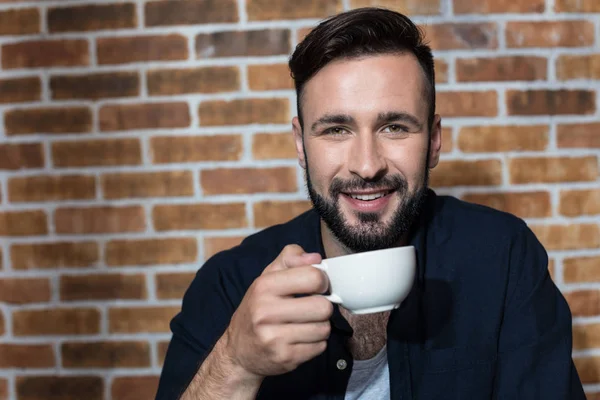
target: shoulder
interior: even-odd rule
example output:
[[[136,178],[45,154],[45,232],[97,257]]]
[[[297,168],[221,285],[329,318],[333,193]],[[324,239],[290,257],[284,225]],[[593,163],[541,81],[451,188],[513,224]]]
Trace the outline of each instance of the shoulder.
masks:
[[[506,240],[508,241],[529,231],[527,225],[524,220],[512,214],[494,209],[486,206],[467,202],[450,196],[437,196],[435,207],[436,207],[434,224],[444,232],[454,235],[459,234],[464,238],[476,241],[488,240],[492,238],[496,240]]]

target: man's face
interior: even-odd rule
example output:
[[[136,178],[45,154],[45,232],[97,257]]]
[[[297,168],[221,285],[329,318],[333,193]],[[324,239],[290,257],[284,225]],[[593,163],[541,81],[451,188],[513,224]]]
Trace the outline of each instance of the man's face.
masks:
[[[427,185],[428,169],[437,165],[441,144],[440,117],[436,116],[430,135],[427,120],[429,108],[426,98],[424,73],[415,57],[410,54],[395,54],[334,61],[326,66],[307,82],[304,89],[301,108],[304,121],[304,133],[295,117],[293,123],[296,146],[300,163],[305,170],[309,194],[315,208],[337,241],[349,251],[359,252],[396,246],[407,232],[419,211]]]

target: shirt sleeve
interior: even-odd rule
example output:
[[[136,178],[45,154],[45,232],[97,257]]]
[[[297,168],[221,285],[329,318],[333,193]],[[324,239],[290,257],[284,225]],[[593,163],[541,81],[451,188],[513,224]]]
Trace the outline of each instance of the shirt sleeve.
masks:
[[[183,394],[202,363],[225,330],[235,309],[235,285],[225,275],[222,268],[223,264],[231,262],[230,258],[222,255],[217,255],[203,265],[199,270],[183,298],[182,309],[172,320],[170,326],[172,333],[159,382],[156,400],[177,400]]]
[[[547,253],[530,229],[524,226],[512,245],[510,257],[510,273],[507,290],[507,297],[499,341],[499,354],[495,382],[494,399],[526,399],[585,400],[584,391],[572,359],[572,321],[569,306],[549,275]]]

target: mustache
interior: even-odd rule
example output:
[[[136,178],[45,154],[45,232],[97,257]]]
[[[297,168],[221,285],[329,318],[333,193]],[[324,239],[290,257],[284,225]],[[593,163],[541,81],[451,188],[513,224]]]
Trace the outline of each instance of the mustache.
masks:
[[[392,175],[387,175],[382,177],[376,181],[368,181],[357,177],[347,180],[339,178],[334,178],[330,186],[329,193],[332,198],[336,198],[341,193],[345,193],[357,190],[375,190],[382,189],[403,192],[408,189],[408,183],[400,174],[396,174]]]

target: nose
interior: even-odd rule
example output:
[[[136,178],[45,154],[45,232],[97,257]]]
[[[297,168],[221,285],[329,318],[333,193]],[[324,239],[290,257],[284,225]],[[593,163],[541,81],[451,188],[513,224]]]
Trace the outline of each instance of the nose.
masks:
[[[381,178],[387,171],[387,165],[383,156],[381,146],[378,142],[378,138],[370,133],[367,135],[358,135],[354,137],[348,161],[348,167],[350,172],[354,175],[358,176],[367,181],[372,181]]]

